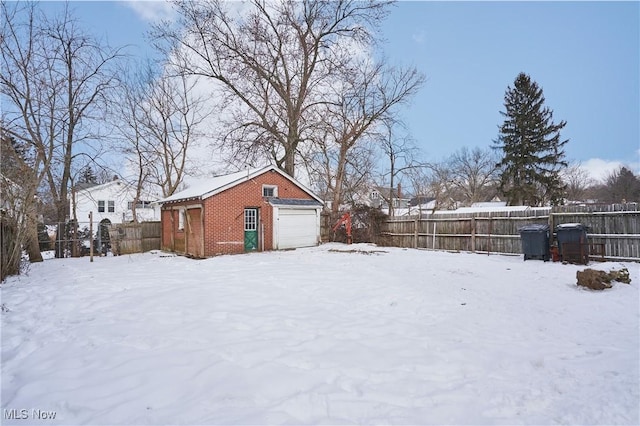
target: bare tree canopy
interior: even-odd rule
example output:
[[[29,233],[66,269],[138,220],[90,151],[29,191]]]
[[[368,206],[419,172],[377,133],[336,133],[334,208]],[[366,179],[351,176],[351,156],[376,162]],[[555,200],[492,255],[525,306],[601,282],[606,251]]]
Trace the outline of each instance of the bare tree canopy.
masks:
[[[219,0],[196,1],[175,1],[180,20],[177,28],[164,23],[155,27],[155,39],[184,74],[204,76],[217,82],[224,95],[221,102],[227,105],[228,128],[224,138],[227,147],[231,148],[236,158],[247,159],[270,156],[281,169],[291,175],[295,174],[296,154],[304,142],[311,140],[316,124],[311,118],[317,105],[326,102],[323,94],[329,87],[337,71],[344,68],[353,56],[354,51],[364,51],[373,41],[373,31],[387,13],[388,1],[320,1],[310,0],[295,2],[254,0],[247,4],[226,2]]]
[[[121,100],[115,117],[122,150],[136,174],[135,180],[139,196],[144,186],[151,185],[158,188],[165,197],[174,193],[179,187],[190,170],[189,154],[202,135],[201,126],[209,115],[203,95],[196,92],[197,79],[181,74],[173,76],[166,69],[157,72],[151,64],[134,66],[137,72],[129,76],[116,94]]]
[[[82,30],[77,24],[67,7],[62,14],[51,17],[46,15],[33,3],[14,3],[1,2],[3,21],[0,37],[0,51],[3,71],[0,75],[0,89],[4,112],[4,129],[8,134],[28,147],[30,167],[36,187],[45,180],[56,207],[58,221],[63,223],[67,214],[67,195],[72,178],[74,159],[79,155],[90,155],[98,150],[99,135],[97,131],[107,109],[106,93],[117,84],[117,75],[113,66],[121,56],[120,51],[108,48]]]
[[[589,191],[589,188],[595,185],[596,181],[592,179],[588,171],[582,168],[580,163],[570,164],[565,170],[562,171],[562,179],[565,186],[565,195],[568,201],[573,202],[580,201],[584,201]]]
[[[402,198],[402,194],[395,187],[400,183],[401,177],[406,174],[408,177],[412,178],[419,175],[419,173],[412,173],[412,170],[423,169],[427,166],[426,163],[419,161],[418,156],[419,151],[410,137],[399,132],[404,128],[404,124],[395,120],[388,119],[384,121],[383,130],[380,135],[380,148],[383,153],[386,163],[383,175],[383,180],[388,182],[388,192],[380,194],[385,200],[388,206],[389,216],[394,216],[394,198]]]
[[[9,136],[0,128],[0,215],[1,226],[8,226],[13,230],[11,237],[3,238],[2,257],[2,268],[8,270],[3,270],[2,279],[6,276],[7,272],[14,274],[18,273],[22,256],[23,247],[28,252],[30,262],[39,262],[43,260],[38,243],[36,215],[36,198],[37,188],[35,179],[29,164],[28,152],[24,145]]]
[[[388,123],[396,122],[393,115],[399,105],[407,103],[424,82],[424,76],[414,68],[403,69],[387,66],[380,62],[375,62],[369,59],[352,62],[355,66],[344,70],[339,86],[326,94],[332,101],[325,104],[319,110],[320,115],[318,127],[324,131],[316,133],[316,145],[322,149],[335,152],[333,164],[329,165],[328,185],[331,189],[333,198],[332,208],[335,212],[344,199],[342,190],[347,180],[347,166],[353,160],[352,154],[357,152],[362,153],[357,147],[367,142],[387,155],[394,143]],[[391,179],[392,184],[397,171],[391,171],[394,175]],[[363,167],[367,164],[363,162],[359,165]],[[325,159],[332,156],[325,154]]]
[[[464,147],[452,154],[448,161],[450,173],[451,184],[461,195],[461,201],[468,205],[482,201],[488,201],[497,191],[497,185],[499,181],[497,162],[499,161],[498,157],[493,150],[489,149],[484,150],[478,147],[471,149]]]

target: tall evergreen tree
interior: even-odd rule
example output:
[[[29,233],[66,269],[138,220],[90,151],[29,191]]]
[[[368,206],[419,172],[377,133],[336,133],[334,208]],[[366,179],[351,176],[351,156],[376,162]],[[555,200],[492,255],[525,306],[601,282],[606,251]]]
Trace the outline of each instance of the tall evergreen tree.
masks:
[[[501,126],[498,138],[494,143],[494,148],[502,150],[503,157],[499,164],[500,170],[500,190],[507,199],[509,205],[526,205],[537,206],[549,203],[554,205],[563,202],[564,185],[561,180],[560,171],[567,166],[563,147],[569,140],[561,140],[559,131],[567,125],[565,121],[553,123],[553,112],[545,104],[542,88],[525,73],[520,73],[515,80],[513,88],[509,86],[505,92],[504,103],[506,111],[501,113],[506,119]]]
[[[613,203],[636,202],[640,202],[640,179],[636,176],[627,167],[621,167],[609,174],[605,180],[605,186],[601,200]]]
[[[97,178],[95,175],[93,170],[89,164],[82,169],[80,179],[80,183],[97,183]]]

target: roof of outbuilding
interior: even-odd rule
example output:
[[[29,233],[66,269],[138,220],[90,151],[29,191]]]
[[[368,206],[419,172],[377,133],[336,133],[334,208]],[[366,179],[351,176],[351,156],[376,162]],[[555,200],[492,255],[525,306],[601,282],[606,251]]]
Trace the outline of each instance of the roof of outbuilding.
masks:
[[[319,201],[306,199],[283,199],[275,197],[269,197],[269,203],[274,206],[306,206],[319,207],[323,205]]]
[[[223,191],[271,170],[275,171],[291,181],[306,192],[316,200],[321,203],[320,198],[303,185],[276,167],[271,165],[266,167],[249,169],[225,175],[193,181],[190,187],[182,191],[176,193],[159,201],[159,203],[167,203],[197,199],[204,199]]]

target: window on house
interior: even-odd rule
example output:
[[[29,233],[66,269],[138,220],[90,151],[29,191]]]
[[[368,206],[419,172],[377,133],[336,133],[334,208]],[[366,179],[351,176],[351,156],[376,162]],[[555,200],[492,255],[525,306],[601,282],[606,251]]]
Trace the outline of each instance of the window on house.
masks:
[[[98,212],[105,212],[105,201],[103,200],[99,200],[98,203]]]
[[[108,212],[112,213],[115,212],[115,201],[108,201]]]
[[[184,209],[180,209],[178,212],[178,230],[184,230],[184,223],[185,215],[185,211]]]
[[[151,202],[147,201],[138,201],[136,204],[136,209],[147,208],[151,208]],[[129,202],[128,203],[128,210],[132,210],[133,206],[133,202],[131,201]]]
[[[263,185],[262,189],[263,193],[263,197],[276,197],[278,196],[277,191],[277,186],[269,185]]]
[[[377,200],[379,197],[379,193],[375,191],[371,193],[371,199]]]

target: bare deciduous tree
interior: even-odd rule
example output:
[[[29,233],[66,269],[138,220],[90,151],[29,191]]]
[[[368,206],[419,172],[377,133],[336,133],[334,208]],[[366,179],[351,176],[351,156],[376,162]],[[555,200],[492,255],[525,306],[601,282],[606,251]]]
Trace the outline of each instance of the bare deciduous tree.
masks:
[[[413,192],[416,197],[418,202],[417,207],[418,216],[421,218],[423,214],[429,213],[433,213],[438,206],[437,203],[433,203],[433,207],[427,209],[425,205],[429,204],[432,198],[436,198],[435,194],[432,190],[435,188],[431,184],[432,178],[429,173],[430,173],[429,167],[418,167],[407,170],[406,174],[412,187]]]
[[[122,100],[116,116],[118,132],[122,141],[121,149],[128,159],[131,170],[135,173],[136,198],[133,203],[133,211],[135,219],[135,205],[140,200],[144,187],[156,186],[164,196],[169,196],[177,190],[190,170],[189,154],[197,144],[200,136],[200,128],[208,115],[203,97],[196,92],[197,80],[182,74],[171,76],[166,71],[156,72],[150,64],[136,68],[140,71],[128,78],[118,95]]]
[[[146,73],[142,71],[129,76],[123,71],[124,77],[121,82],[120,90],[114,93],[119,100],[112,116],[116,123],[115,127],[118,137],[121,142],[119,148],[127,162],[127,169],[134,174],[133,178],[135,189],[135,195],[132,201],[132,218],[134,222],[138,221],[136,209],[138,202],[142,196],[143,188],[148,184],[150,173],[148,165],[152,159],[148,152],[147,139],[148,135],[144,123],[144,110],[143,105],[146,100],[147,92],[147,84]]]
[[[345,46],[367,46],[372,39],[372,30],[386,14],[388,2],[343,0],[330,2],[311,0],[296,2],[254,0],[243,5],[247,9],[238,13],[238,5],[219,0],[177,1],[176,6],[180,16],[179,28],[172,28],[164,23],[155,28],[155,37],[170,55],[183,74],[204,76],[217,82],[227,98],[221,100],[229,105],[231,127],[223,141],[232,147],[237,158],[245,159],[268,154],[278,166],[291,176],[295,175],[296,155],[301,149],[300,145],[309,140],[316,130],[316,122],[312,119],[317,105],[327,101],[322,97],[335,75],[353,55]]]
[[[588,189],[596,184],[595,180],[591,178],[590,174],[586,170],[582,168],[580,163],[573,163],[560,173],[565,187],[565,196],[570,201],[583,201],[588,191]]]
[[[149,159],[148,165],[151,183],[161,188],[163,195],[168,196],[174,193],[182,182],[185,176],[189,172],[188,153],[196,145],[199,135],[199,127],[208,115],[204,109],[204,98],[195,92],[196,81],[183,74],[172,78],[163,73],[150,82],[148,96],[143,105],[143,111],[142,124],[145,129],[147,151],[145,154]]]
[[[390,67],[366,59],[352,63],[353,67],[343,70],[342,79],[335,86],[335,91],[328,93],[334,101],[326,103],[320,111],[322,118],[321,124],[324,148],[335,152],[334,163],[330,168],[331,173],[328,185],[332,190],[333,198],[332,208],[334,213],[343,200],[343,187],[347,179],[347,168],[351,158],[352,151],[360,144],[372,142],[381,146],[384,152],[389,145],[385,132],[379,129],[385,129],[384,123],[392,121],[392,115],[396,107],[409,101],[423,83],[424,77],[414,68],[403,69]]]
[[[12,241],[3,240],[2,267],[12,274],[18,274],[23,247],[28,252],[30,262],[39,262],[43,260],[39,249],[37,229],[37,205],[36,201],[37,187],[29,162],[29,153],[23,145],[7,135],[2,131],[0,135],[0,208],[2,216],[2,220],[14,230],[12,236],[5,236]]]
[[[342,183],[339,196],[335,197],[336,167],[338,163],[340,151],[336,146],[334,140],[327,134],[322,134],[313,145],[316,151],[304,153],[301,157],[312,182],[312,186],[323,199],[329,201],[328,205],[335,215],[345,204],[350,205],[362,204],[367,201],[362,199],[362,195],[368,193],[373,179],[373,173],[375,169],[376,155],[372,140],[364,140],[346,152]]]
[[[384,121],[384,131],[380,136],[381,141],[380,145],[386,159],[388,167],[383,174],[385,181],[388,176],[388,194],[381,194],[384,198],[389,207],[389,216],[393,217],[395,214],[394,198],[400,198],[402,194],[396,189],[397,181],[404,174],[413,169],[421,169],[426,167],[426,163],[420,162],[417,157],[419,152],[412,139],[406,135],[398,136],[396,130],[400,129],[404,127],[402,123],[395,120],[388,119]]]
[[[436,200],[436,209],[452,209],[457,207],[457,199],[456,189],[453,184],[452,172],[448,161],[441,161],[443,162],[429,163],[428,166],[429,172],[427,185],[431,193]]]
[[[450,156],[448,162],[448,166],[452,186],[455,187],[463,198],[462,201],[468,205],[481,201],[495,194],[490,193],[495,190],[499,178],[497,164],[499,160],[495,152],[490,149],[483,150],[477,147],[471,150],[466,147],[463,147]]]
[[[112,66],[121,56],[119,50],[109,49],[80,29],[67,8],[58,16],[48,17],[32,3],[18,3],[12,7],[2,1],[3,24],[0,39],[0,47],[3,71],[0,75],[0,84],[5,113],[5,130],[17,140],[30,146],[33,151],[30,167],[37,188],[45,180],[55,205],[58,222],[65,222],[68,204],[67,196],[72,174],[73,161],[81,144],[84,151],[97,150],[97,143],[100,139],[97,130],[107,108],[106,93],[116,85],[116,74]],[[56,256],[62,256],[61,248],[57,247]]]

